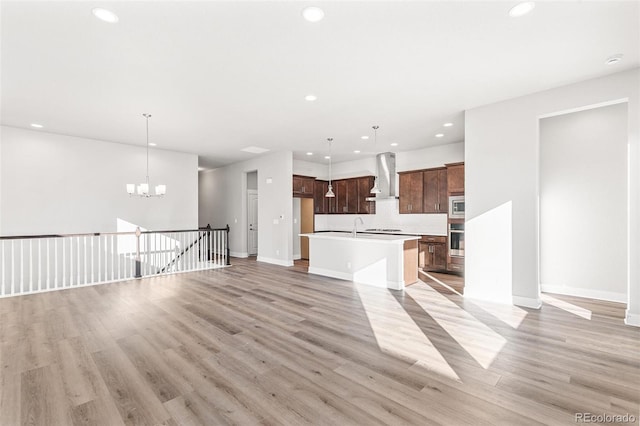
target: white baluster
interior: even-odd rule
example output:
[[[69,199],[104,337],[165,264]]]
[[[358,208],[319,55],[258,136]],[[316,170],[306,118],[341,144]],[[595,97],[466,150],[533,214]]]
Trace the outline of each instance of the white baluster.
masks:
[[[111,279],[112,281],[115,280],[115,262],[116,264],[114,257],[115,252],[114,247],[114,234],[111,234],[111,263]]]
[[[73,237],[69,237],[70,244],[69,245],[69,286],[73,286],[73,275],[74,271],[73,266]]]
[[[76,239],[77,252],[76,253],[77,274],[76,277],[76,285],[78,286],[80,285],[81,267],[81,251],[80,236],[77,236]]]
[[[5,241],[1,239],[0,243],[1,245],[2,267],[1,271],[2,275],[1,290],[2,290],[1,294],[4,295],[6,294],[6,289],[5,284],[6,286],[5,277],[5,270],[6,272],[5,265]]]
[[[11,283],[11,294],[15,294],[15,272],[14,245],[14,240],[11,240],[11,278],[12,276]]]
[[[98,239],[97,244],[97,248],[98,268],[98,281],[96,282],[101,282],[102,280],[101,276],[102,278],[101,271],[102,273],[101,264],[101,235],[98,235],[97,238]]]
[[[95,283],[95,278],[94,259],[94,236],[92,235],[90,236],[91,250],[91,283]]]
[[[108,237],[106,234],[103,239],[104,239],[104,280],[102,281],[108,281]]]
[[[58,239],[54,239],[54,263],[55,271],[54,288],[58,288],[58,252],[57,245]]]
[[[46,243],[46,249],[47,253],[46,260],[46,288],[49,289],[50,287],[50,240],[51,239],[47,238]]]
[[[87,256],[87,241],[86,236],[87,235],[83,236],[83,259],[84,257],[83,264],[84,280],[84,284],[87,284],[88,278],[87,271],[88,273]]]
[[[41,249],[42,245],[41,243],[42,239],[38,239],[38,291],[40,291],[42,286],[42,262]]]
[[[121,268],[120,259],[119,247],[120,248],[119,242],[121,238],[122,237],[118,236],[116,238],[116,244],[115,255],[117,258],[117,276],[119,281],[121,277],[121,273],[120,266]]]
[[[65,239],[64,237],[60,240],[62,240],[62,274],[61,281],[62,281],[61,285],[64,289],[65,285],[66,269],[66,262],[65,243]]]

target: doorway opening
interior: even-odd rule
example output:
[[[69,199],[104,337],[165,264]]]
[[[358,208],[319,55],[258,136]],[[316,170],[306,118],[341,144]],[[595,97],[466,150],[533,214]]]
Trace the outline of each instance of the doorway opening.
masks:
[[[628,169],[627,136],[627,104],[623,102],[601,106],[544,117],[539,122],[539,271],[541,291],[617,302],[627,303],[628,293],[628,207],[627,184]]]
[[[246,173],[247,179],[247,252],[249,256],[256,256],[258,253],[258,234],[259,230],[258,209],[258,186],[257,184],[258,180],[257,171]]]
[[[293,198],[293,219],[294,253],[294,260],[309,260],[309,242],[307,237],[299,237],[299,234],[310,233],[314,233],[314,200],[311,198]]]

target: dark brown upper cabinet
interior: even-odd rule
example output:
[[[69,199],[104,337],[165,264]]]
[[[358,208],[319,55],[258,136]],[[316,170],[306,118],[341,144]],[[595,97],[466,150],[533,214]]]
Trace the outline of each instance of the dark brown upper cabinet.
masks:
[[[314,186],[315,178],[305,176],[293,175],[293,196],[295,197],[312,198],[314,194]]]
[[[447,170],[448,192],[449,195],[463,195],[465,190],[464,185],[465,176],[464,169],[464,162],[447,164],[446,165]]]
[[[411,171],[409,172],[403,172],[399,173],[399,214],[406,214],[423,213],[424,180],[422,171]]]
[[[373,196],[370,191],[374,184],[375,178],[376,177],[370,176],[363,177],[357,178],[358,192],[358,199],[357,214],[375,214],[375,209],[376,205],[375,202],[366,200],[367,197],[371,197]]]
[[[448,193],[447,170],[444,166],[443,168],[430,169],[423,171],[423,213],[448,213]]]

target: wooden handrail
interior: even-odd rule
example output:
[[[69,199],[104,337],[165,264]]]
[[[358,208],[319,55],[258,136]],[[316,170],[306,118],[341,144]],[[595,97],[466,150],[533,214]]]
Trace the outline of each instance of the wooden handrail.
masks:
[[[4,236],[0,236],[0,240],[30,239],[56,238],[73,237],[92,236],[115,235],[136,235],[136,231],[130,231],[128,232],[108,232],[86,233],[60,234],[29,235]],[[150,234],[163,233],[161,234],[206,231],[226,231],[229,229],[228,225],[224,228],[209,228],[205,227],[196,229],[178,230],[141,231],[141,234]]]

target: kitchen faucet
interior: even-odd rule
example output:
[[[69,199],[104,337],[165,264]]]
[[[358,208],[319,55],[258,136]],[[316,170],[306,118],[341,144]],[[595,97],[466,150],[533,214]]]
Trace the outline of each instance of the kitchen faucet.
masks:
[[[354,227],[352,232],[352,236],[354,239],[357,235],[357,221],[359,220],[362,225],[364,225],[363,219],[360,217],[356,217],[354,220]]]

